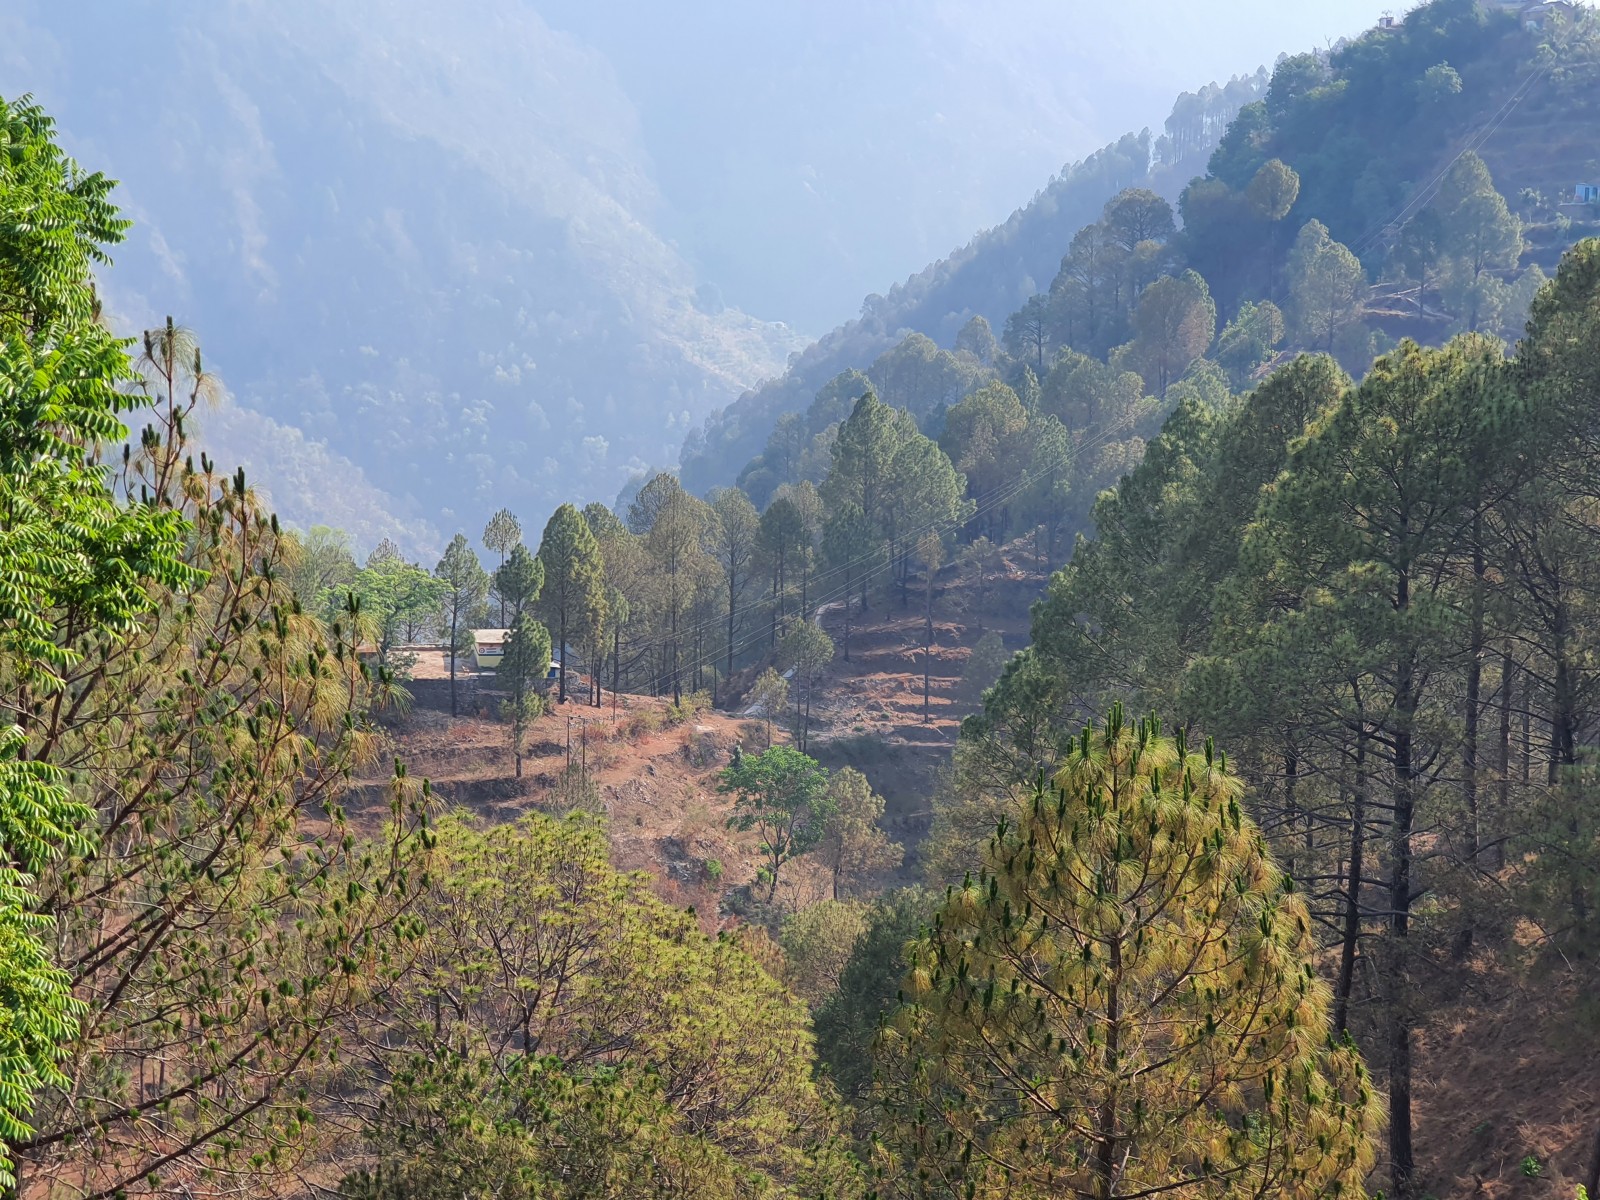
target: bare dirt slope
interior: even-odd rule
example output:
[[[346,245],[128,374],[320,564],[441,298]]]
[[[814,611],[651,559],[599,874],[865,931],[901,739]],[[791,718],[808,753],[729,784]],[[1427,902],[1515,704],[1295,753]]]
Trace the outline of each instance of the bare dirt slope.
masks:
[[[427,779],[444,807],[465,809],[492,823],[510,822],[532,811],[560,811],[576,806],[604,810],[610,821],[613,863],[622,869],[648,872],[658,895],[674,904],[694,907],[708,929],[733,923],[717,914],[725,892],[753,881],[760,863],[756,835],[727,828],[733,800],[717,790],[717,772],[728,763],[735,742],[749,742],[753,730],[728,714],[704,711],[681,723],[669,724],[667,701],[626,695],[600,709],[576,702],[555,705],[533,725],[519,778],[506,724],[484,714],[480,694],[461,687],[461,716],[450,717],[447,688],[442,705],[425,677],[412,683],[419,702],[389,723],[394,752],[405,761],[409,774]],[[803,860],[786,869],[777,900],[792,909],[821,898],[824,884],[817,867]],[[351,811],[373,822],[386,816],[385,777],[374,773],[357,789]],[[570,781],[569,765],[584,768],[592,791]]]

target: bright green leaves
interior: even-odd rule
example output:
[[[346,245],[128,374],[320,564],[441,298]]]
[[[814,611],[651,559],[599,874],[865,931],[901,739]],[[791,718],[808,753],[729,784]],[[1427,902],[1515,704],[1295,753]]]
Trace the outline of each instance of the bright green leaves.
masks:
[[[707,938],[690,916],[651,897],[645,878],[612,869],[604,826],[584,815],[558,821],[541,815],[487,830],[453,818],[441,823],[432,891],[419,908],[429,930],[416,949],[415,966],[369,1014],[383,1029],[381,1062],[392,1083],[366,1131],[378,1169],[345,1181],[346,1196],[394,1199],[464,1193],[538,1197],[623,1196],[847,1195],[852,1172],[834,1146],[834,1122],[810,1078],[811,1042],[803,1008],[730,937]]]
[[[93,267],[108,262],[104,247],[121,241],[129,225],[109,198],[114,183],[99,173],[85,173],[64,154],[54,139],[54,121],[28,96],[12,102],[0,101],[0,334],[7,335],[58,320],[81,325],[94,319],[97,305],[89,280]]]
[[[767,863],[769,902],[776,894],[781,868],[790,860],[815,848],[821,842],[837,802],[828,789],[828,772],[814,760],[789,746],[774,746],[758,755],[738,755],[733,764],[723,770],[719,790],[736,796],[733,815],[729,819],[729,828],[758,832],[761,852]]]
[[[0,729],[0,838],[14,863],[0,867],[0,1137],[13,1144],[33,1132],[27,1122],[36,1092],[47,1086],[67,1086],[58,1065],[88,1006],[72,996],[71,978],[53,962],[44,945],[53,925],[48,917],[37,914],[31,875],[67,853],[85,854],[92,844],[85,832],[92,815],[87,808],[71,799],[60,773],[46,764],[24,760],[25,740],[19,728]],[[13,1182],[9,1159],[0,1154],[0,1185]]]

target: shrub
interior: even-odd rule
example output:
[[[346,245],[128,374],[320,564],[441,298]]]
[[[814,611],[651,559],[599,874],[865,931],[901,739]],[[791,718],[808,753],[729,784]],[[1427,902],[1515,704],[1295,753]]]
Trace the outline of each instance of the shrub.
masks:
[[[575,763],[567,767],[554,788],[555,809],[563,813],[578,811],[601,814],[605,813],[605,806],[589,773],[580,765]]]
[[[630,714],[626,722],[625,735],[629,741],[637,741],[658,731],[662,724],[661,717],[657,710],[652,707],[645,707],[637,710]]]
[[[695,719],[703,712],[709,710],[712,706],[711,697],[707,691],[684,693],[678,703],[669,702],[666,708],[666,721],[668,725],[679,725]]]

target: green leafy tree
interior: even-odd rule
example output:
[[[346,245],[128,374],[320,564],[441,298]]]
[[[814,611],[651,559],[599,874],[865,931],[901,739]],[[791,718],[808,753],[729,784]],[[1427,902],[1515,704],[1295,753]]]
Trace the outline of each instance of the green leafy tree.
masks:
[[[460,657],[471,652],[473,644],[472,624],[477,618],[487,596],[489,578],[464,535],[458,533],[447,547],[433,573],[443,588],[441,611],[441,632],[447,637],[450,656],[451,713],[457,715],[457,664]]]
[[[749,693],[749,701],[762,715],[766,723],[768,746],[772,741],[772,727],[774,715],[783,712],[787,704],[788,694],[788,682],[775,669],[768,667],[758,676]]]
[[[571,656],[569,647],[579,633],[605,622],[604,564],[599,545],[587,522],[572,504],[563,504],[553,513],[545,528],[537,557],[544,567],[544,586],[540,602],[557,641],[559,652],[559,700],[564,703],[568,694],[567,671]]]
[[[808,749],[812,701],[818,679],[834,656],[835,648],[831,638],[814,622],[797,620],[785,636],[778,650],[778,660],[792,668],[795,682],[795,720],[797,740],[802,751]]]
[[[494,573],[494,588],[502,607],[502,621],[506,617],[508,610],[513,623],[539,600],[543,588],[545,568],[542,560],[530,552],[520,541],[509,550],[509,556]]]
[[[721,773],[719,791],[736,796],[728,827],[742,831],[755,830],[759,837],[759,850],[764,860],[769,904],[775,897],[784,865],[815,848],[823,838],[834,803],[828,789],[828,772],[813,759],[789,746],[774,746],[757,755],[742,755]]]
[[[1163,735],[1154,720],[1129,727],[1115,708],[1103,728],[1086,728],[1052,782],[996,827],[977,875],[950,892],[929,933],[912,951],[903,1006],[881,1038],[879,1098],[891,1122],[884,1142],[893,1195],[1072,1195],[1102,1200],[1157,1190],[1192,1196],[1255,1194],[1312,1197],[1362,1189],[1383,1111],[1356,1051],[1325,1034],[1329,993],[1311,967],[1315,947],[1304,902],[1270,860],[1259,832],[1239,806],[1244,787],[1207,745],[1203,755]]]
[[[1165,276],[1149,286],[1141,296],[1135,317],[1136,339],[1125,349],[1126,364],[1139,370],[1148,389],[1163,400],[1169,387],[1208,349],[1216,331],[1216,308],[1204,281],[1194,270],[1179,276]]]
[[[866,910],[864,925],[838,975],[837,987],[824,1000],[813,1016],[819,1062],[846,1101],[869,1113],[868,1092],[873,1080],[873,1044],[884,1018],[899,1002],[907,967],[906,948],[925,932],[937,908],[935,893],[919,886],[894,890],[876,898]]]
[[[1281,309],[1270,301],[1265,300],[1258,302],[1246,302],[1218,337],[1215,361],[1228,373],[1230,381],[1236,388],[1245,388],[1258,368],[1270,360],[1285,337],[1286,327]]]
[[[343,1195],[364,1200],[428,1200],[447,1195],[658,1200],[703,1196],[724,1200],[752,1195],[852,1197],[854,1169],[838,1148],[837,1124],[810,1075],[811,1041],[804,1007],[731,936],[706,937],[692,915],[655,899],[646,876],[613,868],[603,820],[580,812],[559,820],[540,814],[487,828],[453,816],[439,822],[430,886],[420,905],[411,967],[374,996],[360,1053],[384,1092],[365,1112],[366,1139],[375,1163],[344,1180]]]
[[[157,504],[119,504],[98,450],[127,436],[119,414],[136,403],[121,390],[134,375],[123,348],[101,325],[90,272],[128,227],[109,199],[111,181],[79,169],[56,145],[52,120],[27,99],[0,105],[0,394],[0,706],[26,723],[0,726],[0,1068],[0,1187],[17,1186],[14,1149],[34,1140],[40,1092],[71,1087],[61,1063],[91,1010],[76,988],[51,905],[42,903],[39,875],[98,852],[97,819],[49,750],[52,723],[35,715],[83,705],[74,692],[88,663],[122,653],[140,621],[150,621],[157,589],[188,589],[205,579],[184,557],[190,527],[180,514]]]
[[[496,675],[496,683],[508,695],[503,708],[511,726],[516,778],[521,778],[523,755],[528,727],[543,712],[542,686],[547,676],[551,659],[551,640],[548,630],[526,612],[518,614],[508,636]]]
[[[86,1003],[72,995],[72,978],[55,963],[47,947],[55,922],[36,911],[35,873],[64,855],[87,855],[94,841],[85,831],[94,814],[71,797],[58,770],[25,760],[26,742],[21,729],[13,725],[0,731],[0,834],[13,861],[0,868],[0,978],[4,987],[0,1027],[0,1133],[8,1146],[26,1140],[35,1130],[27,1123],[35,1094],[46,1088],[71,1086],[60,1066],[67,1045],[77,1036],[80,1019],[89,1013]],[[0,1157],[0,1182],[9,1188],[17,1182],[9,1151]]]
[[[1271,159],[1258,170],[1245,191],[1245,196],[1251,207],[1262,220],[1273,223],[1282,222],[1289,214],[1300,195],[1300,178],[1294,170],[1279,159]]]
[[[498,556],[497,570],[492,574],[497,583],[499,568],[504,566],[508,555],[521,541],[521,529],[519,521],[508,509],[502,508],[488,521],[482,536],[483,546]],[[500,622],[504,626],[507,620],[505,596],[499,596]]]
[[[1463,82],[1459,73],[1446,61],[1427,68],[1418,84],[1418,94],[1424,104],[1431,106],[1439,106],[1462,93]]]
[[[445,599],[448,585],[417,565],[408,563],[397,552],[393,555],[373,556],[366,567],[356,573],[350,584],[349,599],[367,637],[376,645],[380,666],[398,669],[405,665],[395,655],[396,648],[415,639],[422,630],[434,628]]]
[[[836,989],[840,973],[851,954],[855,941],[866,927],[865,904],[834,898],[804,907],[784,920],[778,940],[785,960],[785,977],[795,992],[814,1010]]]
[[[1313,219],[1302,230],[1289,255],[1289,299],[1297,337],[1309,348],[1332,352],[1342,332],[1361,320],[1368,289],[1361,263],[1346,247],[1331,238],[1325,226]]]
[[[358,571],[351,551],[348,533],[322,525],[314,525],[303,534],[288,536],[296,552],[290,572],[290,586],[306,609],[326,618],[336,610]]]
[[[865,775],[853,768],[846,767],[832,774],[828,783],[831,810],[816,854],[830,873],[832,898],[839,901],[841,893],[899,865],[904,855],[903,847],[891,840],[880,826],[885,810],[885,799],[873,791]]]
[[[760,542],[762,519],[744,493],[735,488],[720,490],[712,500],[713,522],[710,530],[715,554],[725,575],[727,588],[726,675],[733,675],[737,635],[740,627],[741,602],[748,585]]]

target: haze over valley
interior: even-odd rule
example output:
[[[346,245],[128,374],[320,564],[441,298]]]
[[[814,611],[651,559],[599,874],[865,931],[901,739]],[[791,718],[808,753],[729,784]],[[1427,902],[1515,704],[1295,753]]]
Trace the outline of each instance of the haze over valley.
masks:
[[[568,494],[610,501],[633,471],[674,464],[689,431],[879,292],[1008,215],[1065,164],[1126,131],[1162,122],[1177,90],[1268,64],[1282,49],[1354,34],[1376,18],[1377,3],[1237,4],[1215,13],[1171,1],[1149,10],[1110,6],[1089,22],[1075,7],[1035,2],[999,5],[556,5],[484,0],[461,7],[402,0],[336,6],[242,1],[182,8],[145,0],[116,8],[22,0],[0,16],[0,77],[58,113],[67,147],[121,181],[118,196],[137,223],[104,289],[113,320],[132,331],[172,316],[199,332],[233,402],[203,419],[208,443],[243,464],[291,523],[336,522],[368,546],[390,533],[434,548],[451,522],[479,523],[503,502],[542,506]]]

